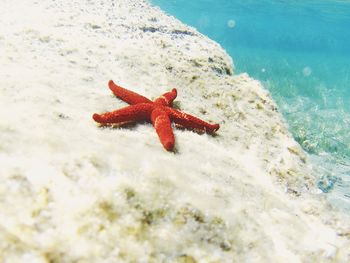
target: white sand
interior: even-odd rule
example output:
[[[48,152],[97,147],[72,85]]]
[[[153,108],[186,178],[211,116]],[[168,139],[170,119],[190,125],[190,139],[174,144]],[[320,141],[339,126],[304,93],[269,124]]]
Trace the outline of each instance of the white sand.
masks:
[[[142,0],[78,1],[65,0],[55,1],[1,0],[0,5],[0,208],[0,262],[350,262],[350,221],[346,216],[330,208],[316,191],[304,153],[290,135],[268,92],[255,80],[246,75],[232,75],[232,61],[219,45]],[[220,123],[221,127],[216,136],[202,135],[189,131],[175,129],[176,153],[169,153],[163,149],[151,124],[138,124],[133,127],[119,129],[99,128],[91,118],[92,114],[117,109],[126,104],[113,96],[107,87],[108,79],[153,99],[174,86],[178,89],[177,107],[204,120]]]

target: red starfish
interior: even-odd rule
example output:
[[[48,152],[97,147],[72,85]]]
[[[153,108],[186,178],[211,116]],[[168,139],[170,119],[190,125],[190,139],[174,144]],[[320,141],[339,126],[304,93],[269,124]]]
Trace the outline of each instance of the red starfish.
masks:
[[[103,124],[121,124],[138,121],[151,121],[155,128],[161,142],[165,149],[169,151],[173,149],[175,140],[171,125],[172,122],[183,127],[212,134],[219,129],[219,124],[211,124],[195,117],[172,108],[172,103],[177,95],[176,89],[172,89],[172,91],[165,93],[161,96],[153,101],[150,100],[143,96],[116,85],[111,79],[108,84],[112,92],[119,98],[131,105],[112,112],[108,112],[103,114],[94,114],[93,119],[97,122]]]

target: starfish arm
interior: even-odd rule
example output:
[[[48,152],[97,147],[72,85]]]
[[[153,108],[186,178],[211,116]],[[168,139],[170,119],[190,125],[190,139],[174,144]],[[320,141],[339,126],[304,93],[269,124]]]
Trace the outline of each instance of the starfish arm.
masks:
[[[216,131],[220,128],[220,124],[211,124],[189,114],[181,112],[171,108],[167,107],[167,111],[171,120],[177,124],[181,125],[185,128],[198,130],[206,132],[210,134],[214,133]]]
[[[175,140],[171,125],[171,122],[169,117],[165,111],[160,108],[155,108],[152,112],[151,116],[151,120],[153,125],[155,128],[159,138],[163,146],[167,151],[170,151],[174,148]]]
[[[175,88],[170,91],[157,98],[154,102],[155,103],[160,104],[164,106],[171,106],[173,101],[174,101],[177,95],[177,90]]]
[[[111,79],[108,84],[109,87],[116,97],[117,97],[129,104],[134,105],[132,104],[143,103],[152,103],[152,101],[145,97],[136,93],[116,85]]]
[[[153,109],[153,105],[148,103],[139,103],[141,104],[132,105],[122,108],[112,112],[109,112],[101,114],[96,114],[96,113],[92,116],[95,121],[102,124],[118,124],[127,122],[138,121],[148,121],[150,120],[150,116]]]

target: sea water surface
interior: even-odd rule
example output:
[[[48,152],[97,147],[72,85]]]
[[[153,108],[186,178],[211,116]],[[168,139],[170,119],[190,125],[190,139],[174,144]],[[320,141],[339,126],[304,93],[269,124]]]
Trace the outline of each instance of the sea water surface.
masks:
[[[320,190],[326,193],[331,202],[350,210],[350,40],[350,1],[324,0],[243,0],[152,0],[153,4],[160,6],[165,11],[197,29],[222,45],[233,58],[236,73],[246,72],[251,76],[262,81],[264,85],[271,93],[288,123],[294,137],[308,153],[312,162]]]

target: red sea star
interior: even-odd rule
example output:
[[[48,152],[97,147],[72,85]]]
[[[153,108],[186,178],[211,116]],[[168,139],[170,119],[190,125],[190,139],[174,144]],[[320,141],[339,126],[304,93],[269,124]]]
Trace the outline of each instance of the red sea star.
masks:
[[[165,149],[170,151],[174,148],[175,140],[171,125],[172,122],[185,128],[206,132],[211,134],[219,129],[219,124],[210,124],[200,119],[172,108],[172,103],[177,95],[176,89],[166,93],[153,101],[150,100],[143,96],[116,85],[111,79],[108,84],[115,96],[131,105],[112,112],[108,112],[103,114],[94,114],[93,119],[97,122],[103,124],[121,124],[138,121],[151,121],[155,128],[161,142]]]

